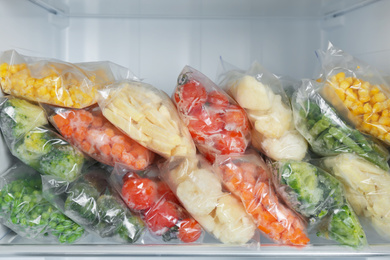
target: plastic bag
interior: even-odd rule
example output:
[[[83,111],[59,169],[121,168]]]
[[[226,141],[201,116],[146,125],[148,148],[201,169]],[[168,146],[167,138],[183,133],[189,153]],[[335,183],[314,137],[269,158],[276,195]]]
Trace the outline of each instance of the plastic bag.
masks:
[[[177,85],[172,98],[182,119],[187,126],[199,151],[212,163],[216,155],[237,154],[243,154],[245,151],[250,141],[250,123],[244,110],[231,98],[213,82],[200,72],[186,65],[179,76]]]
[[[330,42],[326,51],[316,51],[322,64],[322,74],[323,88],[321,93],[344,117],[349,119],[357,129],[365,133],[373,136],[385,142],[390,146],[390,86],[384,79],[377,70],[364,62],[357,59],[351,55],[335,47]]]
[[[185,243],[192,243],[194,242],[201,243],[203,239],[203,231],[200,225],[189,214],[181,205],[166,183],[160,180],[157,176],[158,170],[156,167],[152,167],[142,172],[141,171],[135,172],[128,167],[122,164],[116,164],[110,179],[114,186],[120,194],[128,207],[132,210],[137,211],[141,214],[146,225],[151,234],[158,237],[162,237],[163,241],[167,242],[171,240],[177,242],[178,240]]]
[[[74,145],[82,151],[98,161],[108,165],[114,166],[116,162],[122,163],[137,170],[143,170],[152,163],[154,158],[154,153],[137,143],[119,130],[104,117],[99,107],[92,107],[80,110],[60,108],[45,105],[43,106],[48,113],[49,120],[67,141]]]
[[[69,181],[73,180],[82,173],[83,169],[91,165],[94,161],[88,158],[76,148],[72,146],[52,130],[43,124],[47,123],[46,118],[42,117],[43,110],[39,106],[18,98],[9,97],[4,99],[1,105],[0,118],[0,126],[6,142],[12,154],[25,163],[43,174],[51,175],[59,177]]]
[[[53,59],[49,59],[24,56],[11,49],[3,53],[0,57],[0,81],[2,89],[5,93],[35,101],[66,107],[79,108],[87,107],[97,102],[97,92],[104,84],[125,78],[136,79],[129,70],[110,62],[100,62],[78,63],[74,64]]]
[[[245,244],[253,238],[256,244],[260,244],[259,238],[254,237],[256,228],[252,218],[246,212],[241,202],[233,195],[223,191],[221,182],[217,176],[213,171],[212,167],[202,156],[189,158],[179,157],[174,157],[169,160],[159,165],[160,173],[186,209],[203,227],[207,231],[213,235],[222,242],[228,244]]]
[[[104,238],[109,238],[124,243],[134,243],[138,241],[143,233],[144,225],[140,217],[129,210],[114,189],[108,183],[109,174],[104,170],[94,167],[89,170],[88,172],[71,183],[63,180],[54,178],[50,176],[42,176],[43,188],[43,196],[54,205],[62,212],[77,223],[90,232]]]
[[[316,235],[334,240],[341,244],[353,247],[361,247],[367,244],[366,237],[364,232],[357,217],[345,198],[342,184],[328,173],[308,163],[291,160],[285,160],[273,163],[274,169],[274,180],[277,191],[289,206],[308,220],[310,228],[314,228],[318,231]]]
[[[223,183],[231,193],[240,198],[246,210],[253,218],[258,228],[265,234],[274,241],[279,243],[291,245],[305,245],[309,243],[309,239],[306,233],[306,223],[294,212],[285,206],[279,199],[275,191],[271,178],[272,176],[270,171],[262,158],[253,151],[248,151],[245,155],[225,156],[218,156],[213,166]]]
[[[26,166],[21,163],[17,163],[10,168],[0,176],[0,221],[22,237],[38,240],[48,240],[63,243],[71,243],[75,242],[84,236],[84,229],[61,213],[42,196],[42,187],[41,176],[34,170]]]
[[[295,128],[293,120],[293,116],[289,100],[284,91],[280,80],[274,75],[269,72],[258,63],[254,62],[248,71],[241,71],[222,61],[222,65],[225,70],[220,76],[220,81],[219,85],[243,107],[246,111],[249,119],[253,126],[252,133],[252,145],[266,155],[274,160],[289,159],[302,160],[305,156],[308,148],[307,143]]]
[[[389,189],[390,185],[390,174],[364,159],[352,154],[343,154],[333,157],[329,157],[321,159],[321,166],[328,170],[343,184],[346,192],[346,196],[348,200],[358,216],[363,216],[370,220],[371,223],[377,232],[383,237],[390,240],[390,202],[389,197],[390,193]]]
[[[331,106],[320,96],[319,91],[321,84],[310,80],[303,80],[301,86],[293,96],[292,103],[295,125],[297,129],[308,142],[315,153],[322,156],[330,156],[342,153],[354,153],[374,163],[383,169],[388,171],[389,167],[387,161],[389,158],[389,153],[386,149],[358,131],[352,128],[345,123]]]
[[[144,83],[132,81],[121,81],[108,86],[99,92],[100,96],[99,105],[105,117],[113,124],[120,129],[130,137],[145,147],[157,153],[166,158],[173,156],[187,156],[196,154],[196,150],[189,133],[186,127],[181,123],[176,110],[170,98],[162,91],[157,89],[151,85]]]

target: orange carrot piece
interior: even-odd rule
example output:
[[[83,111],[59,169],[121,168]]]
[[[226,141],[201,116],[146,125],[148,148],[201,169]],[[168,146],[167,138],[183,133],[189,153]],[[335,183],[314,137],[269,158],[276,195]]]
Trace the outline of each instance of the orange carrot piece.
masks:
[[[110,128],[106,128],[104,131],[104,135],[105,134],[109,137],[111,138],[115,136],[114,130]]]
[[[112,147],[112,155],[118,158],[121,158],[122,154],[125,149],[124,145],[119,143],[114,143]]]
[[[70,122],[69,119],[64,117],[63,115],[58,114],[53,117],[54,122],[59,129],[62,129],[64,126],[69,125]]]
[[[111,145],[106,144],[104,146],[103,144],[100,148],[100,151],[104,154],[109,156],[111,154],[111,150],[112,150],[110,146]]]

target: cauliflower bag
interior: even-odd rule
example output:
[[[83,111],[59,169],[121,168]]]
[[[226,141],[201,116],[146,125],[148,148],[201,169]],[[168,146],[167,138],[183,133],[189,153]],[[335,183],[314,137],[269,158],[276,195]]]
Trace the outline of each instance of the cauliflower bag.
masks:
[[[390,177],[389,173],[381,169],[368,161],[353,154],[342,154],[334,157],[329,157],[321,159],[321,165],[337,178],[344,186],[347,198],[357,215],[366,217],[371,223],[377,232],[383,237],[390,240],[390,204],[389,195]]]
[[[355,129],[347,125],[336,112],[333,107],[324,100],[319,93],[320,87],[320,83],[309,80],[303,80],[301,86],[294,94],[292,100],[292,104],[293,108],[295,125],[297,129],[308,142],[315,153],[322,156],[330,156],[342,153],[354,153],[377,165],[383,169],[388,171],[389,167],[387,162],[389,158],[389,153],[386,149]]]
[[[186,66],[179,75],[178,79],[178,83],[174,92],[172,98],[182,119],[187,126],[198,149],[211,163],[217,155],[238,154],[244,153],[250,141],[250,125],[245,112],[242,108],[212,81],[198,71],[188,66]]]
[[[317,51],[317,55],[320,59],[322,66],[321,76],[322,84],[321,94],[334,106],[339,113],[350,120],[357,129],[378,139],[390,146],[390,118],[389,114],[390,108],[390,86],[379,73],[376,69],[329,43],[326,51]]]
[[[160,237],[166,242],[172,241],[176,242],[180,241],[184,243],[192,243],[194,242],[201,243],[203,239],[203,230],[196,220],[192,218],[188,212],[183,208],[173,193],[165,182],[160,180],[157,175],[158,171],[156,167],[149,168],[145,171],[134,171],[130,168],[122,164],[116,163],[110,178],[112,184],[117,190],[129,209],[140,213],[150,233],[156,237]]]
[[[0,80],[1,88],[5,93],[31,100],[66,107],[77,108],[81,108],[89,106],[97,102],[97,90],[109,82],[125,78],[135,78],[130,71],[124,68],[110,62],[100,62],[78,63],[74,64],[58,60],[24,56],[13,50],[10,50],[3,53],[0,57]]]
[[[307,144],[304,138],[295,129],[292,112],[288,99],[278,78],[269,72],[258,63],[254,62],[249,70],[245,72],[233,68],[229,70],[227,62],[223,62],[222,66],[226,69],[220,76],[220,81],[219,85],[245,109],[249,119],[253,126],[252,133],[252,143],[255,148],[261,151],[266,155],[274,160],[289,159],[301,160],[305,157],[307,150]]]
[[[274,163],[274,178],[277,191],[289,206],[308,220],[310,228],[314,228],[318,231],[316,235],[334,240],[341,244],[353,247],[361,247],[367,244],[366,237],[362,227],[357,217],[345,197],[342,185],[340,182],[328,173],[308,163],[291,160],[284,160]]]
[[[36,240],[41,240],[47,242],[71,243],[75,242],[84,236],[85,232],[83,228],[61,213],[44,198],[42,194],[42,187],[41,176],[34,170],[21,163],[17,163],[0,175],[0,222],[15,232],[20,236]]]
[[[228,244],[244,244],[251,240],[255,233],[256,227],[252,219],[246,212],[241,202],[233,195],[223,191],[221,182],[214,172],[212,168],[204,158],[199,156],[191,158],[179,157],[174,157],[160,165],[159,163],[160,173],[167,182],[177,197],[188,211],[203,227],[207,231],[213,235],[222,242]]]
[[[114,189],[108,183],[109,173],[99,168],[95,167],[89,169],[88,172],[71,183],[48,176],[42,176],[43,188],[43,195],[47,200],[58,208],[62,212],[71,219],[90,232],[104,238],[124,243],[134,243],[138,241],[142,234],[144,229],[144,225],[140,217],[128,209]]]
[[[274,241],[279,243],[291,245],[305,245],[310,241],[306,234],[306,225],[298,215],[283,204],[279,199],[274,189],[271,179],[271,173],[262,158],[254,152],[250,151],[243,155],[225,156],[218,156],[214,164],[214,168],[227,189],[239,198],[240,198],[248,214],[252,216],[257,227],[265,234]]]
[[[88,158],[81,152],[67,142],[59,135],[45,125],[48,122],[44,116],[44,112],[39,106],[18,98],[9,97],[4,99],[0,109],[0,127],[7,144],[12,154],[26,164],[32,167],[43,174],[56,176],[69,181],[73,180],[82,173],[83,169],[91,165],[94,162]]]
[[[108,86],[99,92],[100,96],[99,105],[104,116],[114,125],[143,146],[153,151],[166,158],[176,155],[179,156],[187,156],[195,154],[196,150],[189,133],[187,129],[181,122],[174,106],[169,97],[162,91],[157,89],[151,85],[145,83],[133,81],[120,81]]]
[[[66,140],[94,159],[107,165],[114,166],[116,162],[122,163],[137,170],[142,170],[151,164],[154,158],[154,153],[139,144],[120,131],[104,117],[99,107],[91,107],[84,109],[71,109],[61,108],[45,105],[43,106],[48,113],[49,120],[56,128]]]

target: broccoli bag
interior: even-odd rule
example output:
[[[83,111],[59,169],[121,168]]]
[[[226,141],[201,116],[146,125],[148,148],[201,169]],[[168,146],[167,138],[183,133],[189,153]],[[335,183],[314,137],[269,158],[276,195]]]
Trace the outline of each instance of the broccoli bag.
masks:
[[[0,175],[0,222],[11,229],[19,235],[31,239],[47,241],[54,241],[62,243],[72,243],[83,237],[85,233],[84,229],[60,212],[43,197],[41,177],[36,171],[21,163],[17,163],[5,172]]]
[[[223,190],[221,182],[211,166],[206,159],[199,155],[196,157],[174,157],[163,163],[159,164],[160,173],[162,177],[167,183],[185,208],[193,217],[197,221],[201,224],[204,229],[225,244],[242,244],[249,243],[258,246],[260,242],[256,232],[256,226],[251,218],[246,211],[241,201],[231,194]]]
[[[1,106],[0,117],[0,125],[3,135],[12,154],[25,163],[43,174],[56,176],[69,181],[73,180],[82,173],[83,169],[91,165],[93,161],[87,158],[84,154],[64,140],[62,137],[45,125],[47,122],[44,116],[44,112],[39,106],[18,98],[8,97],[3,99]]]
[[[320,165],[327,170],[339,180],[344,186],[347,198],[353,208],[358,216],[363,216],[368,219],[379,234],[386,239],[390,239],[390,189],[390,174],[364,159],[352,154],[342,154],[337,156],[322,158]]]
[[[274,169],[274,178],[277,191],[289,206],[308,220],[309,228],[317,230],[317,235],[323,237],[333,240],[341,244],[353,247],[360,247],[367,244],[365,234],[359,221],[344,195],[342,184],[328,173],[317,167],[309,163],[291,160],[284,160],[273,163]]]
[[[388,171],[389,167],[387,162],[389,158],[389,153],[386,149],[358,131],[347,125],[339,116],[333,108],[319,95],[320,83],[309,80],[303,80],[299,89],[294,93],[292,101],[294,116],[294,120],[297,130],[303,135],[310,145],[312,150],[319,155],[324,156],[330,156],[342,153],[354,153],[377,165],[383,169]]]
[[[252,216],[257,227],[268,237],[274,241],[282,244],[293,245],[308,245],[309,239],[306,233],[306,225],[299,215],[284,205],[275,192],[273,184],[271,180],[271,173],[264,161],[258,154],[253,151],[249,151],[245,155],[218,156],[213,166],[219,177],[230,192],[240,198],[248,214]]]
[[[293,120],[293,115],[289,100],[283,89],[281,81],[274,75],[268,71],[258,63],[254,62],[248,71],[242,71],[222,61],[223,72],[220,76],[220,81],[219,85],[244,108],[253,127],[252,132],[252,145],[266,155],[274,160],[289,159],[301,160],[307,155],[307,142],[295,128]]]
[[[107,86],[99,92],[99,105],[105,118],[131,138],[147,148],[166,158],[173,156],[188,156],[196,154],[196,150],[188,130],[182,123],[172,102],[166,93],[149,84],[135,81],[125,80],[119,81]]]
[[[344,118],[348,118],[351,123],[359,130],[376,138],[390,145],[390,86],[376,69],[329,43],[326,51],[317,50],[317,56],[320,60],[322,66],[321,77],[322,86],[321,93],[336,109]]]
[[[74,64],[58,60],[25,56],[20,54],[13,50],[9,50],[4,52],[0,57],[0,80],[2,89],[5,93],[33,101],[41,102],[66,107],[77,108],[81,108],[89,106],[97,102],[97,91],[106,84],[117,80],[126,78],[135,79],[135,77],[129,70],[111,62],[98,62],[78,63]]]
[[[173,94],[172,98],[183,121],[188,128],[195,143],[199,151],[212,163],[217,155],[238,154],[243,154],[250,142],[250,124],[244,109],[238,105],[233,99],[213,82],[200,72],[186,65],[179,75],[176,88]]]
[[[99,107],[96,106],[83,109],[71,109],[61,108],[45,105],[43,107],[47,113],[50,121],[66,140],[91,157],[98,161],[108,165],[114,166],[116,162],[122,163],[137,170],[142,170],[151,164],[154,158],[154,153],[139,144],[118,129],[104,117]]]
[[[89,171],[72,182],[66,181],[49,176],[42,176],[44,197],[70,218],[90,232],[104,238],[114,239],[119,242],[126,243],[134,243],[138,241],[143,234],[144,224],[138,215],[130,211],[123,202],[118,194],[108,183],[109,174],[101,168],[91,167]]]
[[[155,167],[148,168],[147,170],[134,172],[132,169],[125,165],[117,163],[110,177],[111,182],[121,196],[129,209],[140,213],[152,237],[157,238],[161,237],[164,242],[175,242],[180,241],[186,243],[192,243],[194,242],[201,243],[203,239],[203,231],[201,227],[182,206],[166,183],[158,178],[158,169]]]

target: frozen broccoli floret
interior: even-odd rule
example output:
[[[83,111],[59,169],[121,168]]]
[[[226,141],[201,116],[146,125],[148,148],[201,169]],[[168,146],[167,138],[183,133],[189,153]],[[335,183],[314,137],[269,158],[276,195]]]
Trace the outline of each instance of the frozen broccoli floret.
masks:
[[[1,124],[3,132],[9,140],[20,137],[33,128],[38,127],[44,125],[48,123],[44,112],[40,107],[29,102],[25,100],[17,98],[11,98],[6,101],[2,106],[0,116]]]
[[[43,156],[40,160],[40,167],[39,171],[44,174],[56,176],[61,178],[65,180],[72,181],[76,179],[80,173],[85,159],[82,153],[74,148],[68,144],[60,144],[58,145],[54,145],[52,150],[48,153]]]
[[[118,203],[117,199],[110,195],[101,195],[97,201],[100,219],[99,228],[100,236],[105,237],[112,236],[115,232],[117,227],[122,225],[119,222],[123,221],[125,213],[123,206]]]
[[[119,227],[118,232],[119,236],[125,241],[129,243],[133,243],[137,241],[141,236],[145,227],[143,222],[139,216],[132,215],[128,212],[125,216],[125,217],[121,226]]]

